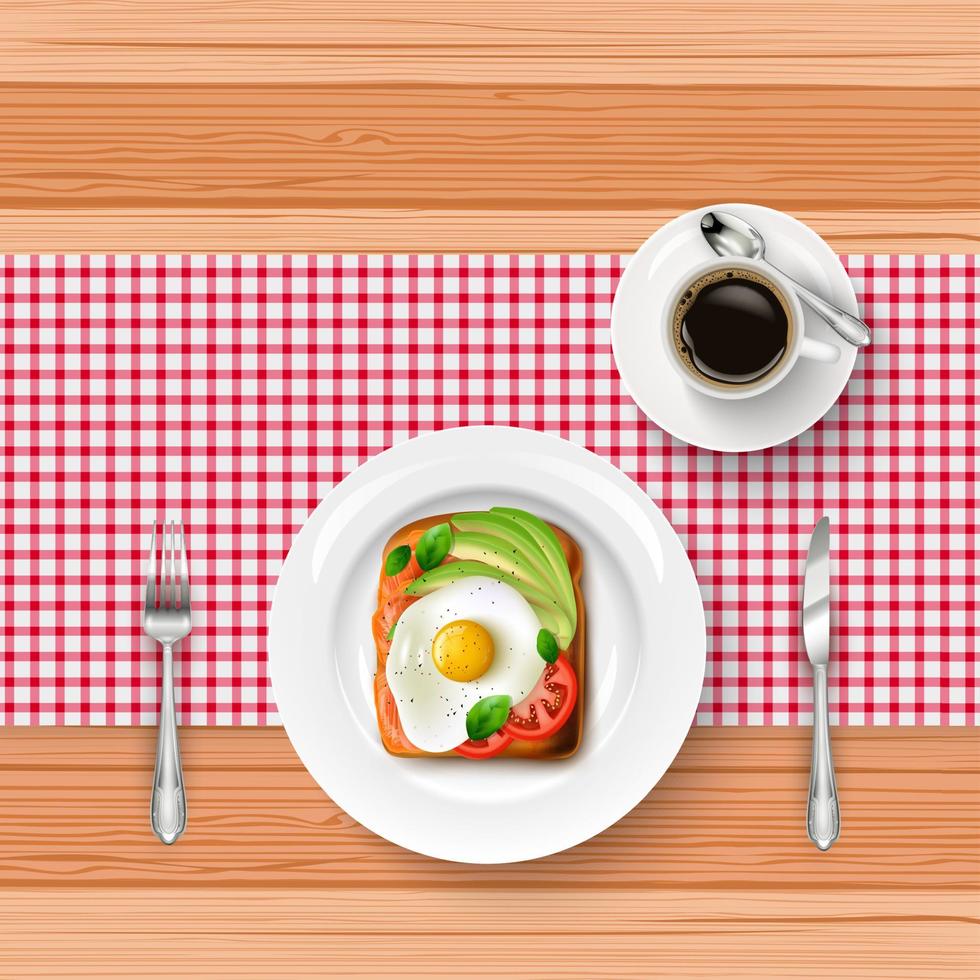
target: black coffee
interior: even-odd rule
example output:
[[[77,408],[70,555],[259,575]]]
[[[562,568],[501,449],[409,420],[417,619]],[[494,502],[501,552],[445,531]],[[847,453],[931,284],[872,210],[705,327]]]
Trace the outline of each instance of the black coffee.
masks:
[[[689,370],[704,380],[723,386],[750,384],[759,381],[778,366],[791,343],[791,321],[786,301],[776,286],[763,276],[751,271],[722,269],[706,274],[691,284],[678,301],[673,320],[673,340],[678,353]]]

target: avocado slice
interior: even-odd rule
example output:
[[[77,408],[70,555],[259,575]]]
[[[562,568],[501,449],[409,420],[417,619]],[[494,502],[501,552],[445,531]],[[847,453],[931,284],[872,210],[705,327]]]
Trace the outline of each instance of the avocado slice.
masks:
[[[480,561],[466,560],[447,563],[427,571],[406,586],[404,590],[407,595],[424,596],[452,583],[469,577],[484,576],[506,583],[516,589],[532,606],[542,626],[556,634],[561,649],[566,649],[574,634],[574,627],[558,601],[552,594],[541,591],[509,573],[495,568]]]
[[[507,545],[521,554],[550,585],[550,590],[560,595],[560,582],[551,565],[535,538],[513,519],[499,514],[485,511],[459,514],[452,517],[451,523],[457,531],[478,533],[492,536],[500,539]]]
[[[473,532],[459,531],[454,536],[451,555],[458,560],[472,560],[482,562],[501,571],[509,572],[516,578],[545,593],[557,597],[559,594],[550,577],[541,574],[522,551],[510,545],[501,538],[490,535]]]
[[[577,611],[573,586],[567,560],[559,541],[550,526],[538,517],[528,512],[516,508],[494,507],[490,511],[512,520],[530,534],[538,543],[559,582],[558,594],[571,622],[573,636],[577,623]]]

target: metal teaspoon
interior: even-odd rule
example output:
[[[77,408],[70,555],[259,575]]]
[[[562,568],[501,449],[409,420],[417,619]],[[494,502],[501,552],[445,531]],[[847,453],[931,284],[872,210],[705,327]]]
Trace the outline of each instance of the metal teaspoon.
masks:
[[[751,225],[729,212],[709,211],[701,218],[701,230],[708,243],[718,255],[752,259],[775,269],[792,282],[800,299],[817,313],[843,338],[853,345],[859,347],[868,346],[871,341],[870,329],[863,321],[818,296],[774,266],[765,257],[765,241],[759,232]]]

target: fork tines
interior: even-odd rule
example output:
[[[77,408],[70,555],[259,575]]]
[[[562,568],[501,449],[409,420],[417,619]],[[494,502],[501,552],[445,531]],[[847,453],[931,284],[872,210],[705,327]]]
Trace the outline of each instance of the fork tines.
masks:
[[[179,525],[172,521],[163,523],[161,533],[161,572],[159,585],[157,581],[157,547],[156,543],[157,521],[153,522],[147,567],[145,610],[173,608],[188,609],[190,604],[189,577],[182,521]],[[177,552],[178,532],[180,557],[179,564],[179,591],[178,586]]]

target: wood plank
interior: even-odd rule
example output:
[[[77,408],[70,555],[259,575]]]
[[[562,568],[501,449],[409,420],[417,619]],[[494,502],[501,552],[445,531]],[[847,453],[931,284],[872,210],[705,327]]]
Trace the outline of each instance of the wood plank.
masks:
[[[842,838],[827,855],[819,855],[805,837],[803,818],[809,762],[809,731],[797,729],[695,728],[673,766],[651,795],[619,824],[578,848],[534,863],[467,869],[404,852],[359,826],[324,796],[301,766],[281,729],[184,729],[182,736],[190,822],[186,836],[170,849],[158,844],[148,827],[147,794],[153,760],[154,731],[147,729],[47,729],[4,730],[0,755],[0,880],[6,885],[249,885],[280,888],[329,884],[333,888],[535,887],[544,877],[557,887],[674,889],[721,888],[742,892],[773,887],[821,890],[839,888],[971,891],[980,880],[980,761],[980,735],[972,729],[840,729],[834,736],[844,824]]]
[[[171,977],[184,975],[247,978],[318,976],[408,976],[412,977],[517,976],[525,978],[672,977],[789,978],[839,976],[919,980],[975,977],[978,952],[976,906],[969,895],[825,888],[819,895],[769,887],[736,896],[710,888],[676,892],[632,888],[602,891],[524,887],[502,895],[465,885],[453,890],[413,887],[346,891],[326,882],[322,887],[301,889],[133,888],[89,888],[81,895],[71,889],[5,889],[0,892],[0,923],[4,932],[3,973],[10,976]]]
[[[977,8],[970,0],[949,0],[926,6],[919,0],[827,0],[819,5],[771,0],[748,0],[735,5],[722,0],[667,0],[653,4],[636,0],[609,0],[600,9],[586,0],[499,0],[489,7],[480,0],[422,0],[409,6],[388,0],[358,6],[331,0],[292,0],[272,5],[264,0],[195,0],[87,2],[83,0],[3,0],[0,40],[0,79],[21,81],[214,82],[397,82],[479,83],[486,82],[586,84],[812,85],[822,89],[840,85],[926,87],[978,81]]]
[[[0,85],[0,207],[41,210],[67,207],[289,209],[368,208],[590,210],[683,210],[709,200],[749,199],[785,210],[883,210],[976,211],[980,107],[973,93],[961,89],[911,90],[851,88],[620,87],[359,85],[118,86],[77,84]]]
[[[500,211],[364,209],[120,209],[67,208],[63,209],[0,209],[0,249],[7,253],[201,253],[298,252],[302,253],[509,252],[633,252],[656,229],[684,209],[631,211]],[[933,210],[855,211],[796,211],[794,215],[818,231],[838,253],[975,253],[980,245],[980,213]],[[691,207],[711,203],[691,193]]]

